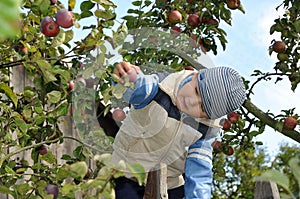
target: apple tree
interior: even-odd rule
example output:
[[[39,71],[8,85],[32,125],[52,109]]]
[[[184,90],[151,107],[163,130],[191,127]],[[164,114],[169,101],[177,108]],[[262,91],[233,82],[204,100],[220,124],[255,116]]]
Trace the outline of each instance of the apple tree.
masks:
[[[35,198],[61,198],[74,198],[77,193],[83,198],[103,196],[107,198],[114,198],[112,178],[122,175],[125,168],[135,173],[143,173],[143,168],[136,164],[132,165],[121,164],[115,167],[110,164],[111,145],[119,124],[113,111],[126,106],[120,100],[125,87],[114,85],[113,65],[117,62],[111,51],[117,51],[120,59],[139,65],[145,74],[155,71],[177,71],[185,69],[200,69],[205,67],[196,58],[209,52],[216,55],[220,50],[226,50],[226,33],[220,26],[220,21],[231,24],[233,12],[245,12],[240,1],[236,0],[219,1],[203,0],[137,0],[132,2],[133,7],[128,10],[126,15],[121,17],[123,21],[119,23],[115,9],[119,4],[110,0],[61,1],[57,0],[22,0],[18,4],[11,0],[4,0],[2,4],[16,12],[0,12],[0,18],[7,22],[0,25],[4,29],[0,36],[0,89],[1,93],[0,104],[1,115],[0,120],[0,152],[0,192],[16,197]],[[238,118],[230,116],[225,119],[221,141],[224,153],[233,154],[233,145],[237,151],[254,148],[259,142],[252,141],[255,136],[264,132],[266,125],[300,143],[300,136],[297,126],[299,122],[298,116],[294,109],[286,110],[280,115],[263,112],[251,102],[254,87],[258,82],[275,78],[277,82],[287,77],[291,83],[291,89],[295,90],[300,80],[299,65],[299,1],[285,0],[281,5],[287,12],[275,21],[274,25],[270,28],[270,33],[281,32],[281,43],[271,40],[270,53],[278,53],[278,60],[272,72],[264,72],[254,68],[253,75],[257,77],[257,81],[251,82],[244,77],[248,98],[238,112]],[[71,152],[58,155],[53,153],[54,147],[71,145]],[[22,88],[16,83],[21,76],[25,77]],[[135,175],[140,182],[145,181],[145,175]],[[129,79],[124,78],[125,86],[132,86]],[[78,32],[87,32],[86,36],[76,37]],[[17,156],[25,152],[29,156]],[[125,117],[123,112],[119,112],[120,117]],[[292,116],[287,122],[283,120]],[[10,27],[6,24],[17,24]],[[19,13],[19,21],[15,16]],[[13,27],[18,27],[15,33]],[[128,35],[133,36],[128,41]]]

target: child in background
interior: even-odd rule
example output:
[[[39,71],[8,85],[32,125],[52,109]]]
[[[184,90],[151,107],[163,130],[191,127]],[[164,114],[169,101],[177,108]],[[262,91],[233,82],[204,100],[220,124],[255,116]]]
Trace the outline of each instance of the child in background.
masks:
[[[185,70],[169,74],[161,73],[145,75],[140,71],[139,67],[126,62],[121,62],[115,67],[114,72],[121,79],[133,70],[138,75],[134,82],[134,89],[128,88],[123,96],[124,101],[133,106],[122,124],[114,142],[113,148],[112,161],[117,164],[121,160],[130,163],[137,162],[144,166],[147,173],[161,162],[167,164],[168,194],[169,199],[192,198],[209,199],[211,195],[212,177],[212,143],[216,138],[221,127],[217,119],[239,108],[245,100],[245,89],[242,79],[236,71],[227,67],[218,67],[196,71]],[[138,184],[129,173],[123,177],[116,179],[116,198],[142,199],[146,188]],[[183,172],[186,178],[182,177]]]

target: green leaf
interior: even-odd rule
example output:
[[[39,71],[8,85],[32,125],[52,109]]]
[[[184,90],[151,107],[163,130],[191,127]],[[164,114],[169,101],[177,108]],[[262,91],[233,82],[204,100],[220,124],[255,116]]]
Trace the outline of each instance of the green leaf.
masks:
[[[28,128],[26,123],[23,119],[17,118],[15,118],[15,123],[20,130],[21,132],[26,133]]]
[[[117,98],[117,99],[121,99],[122,98],[124,93],[125,93],[126,89],[126,88],[125,86],[121,84],[116,84],[118,85],[114,86],[112,92],[113,96]]]
[[[56,103],[60,101],[61,97],[61,92],[57,91],[53,91],[49,93],[47,93],[47,96],[48,100],[52,103]]]
[[[79,191],[79,187],[76,185],[70,183],[66,183],[62,188],[62,194],[64,195],[68,195],[69,193],[73,193],[75,191]]]
[[[38,60],[36,61],[40,69],[43,74],[43,77],[46,84],[50,82],[55,81],[57,80],[53,73],[51,72],[51,68],[52,68],[51,64],[45,60]]]
[[[300,20],[296,20],[294,23],[295,28],[297,33],[300,33]]]
[[[82,18],[86,18],[94,15],[93,14],[91,11],[83,11],[80,16]]]
[[[14,196],[13,198],[15,198],[15,195],[13,191],[11,191],[8,187],[4,186],[0,186],[0,193],[9,194],[9,195]]]
[[[42,14],[43,13],[45,16],[47,14],[50,7],[50,1],[41,1],[40,5],[39,3],[39,8]]]
[[[258,181],[259,180],[266,181],[270,181],[274,182],[279,185],[283,187],[284,189],[289,190],[289,178],[283,173],[279,171],[275,170],[267,170],[267,171],[262,174],[262,175],[255,178],[254,180]]]
[[[59,46],[66,42],[66,35],[65,31],[61,29],[58,35],[55,37],[54,38],[52,42],[52,46],[55,47]]]
[[[116,16],[117,15],[110,10],[102,10],[98,9],[94,12],[96,17],[101,18],[102,18],[108,21],[109,20],[111,20],[115,18]]]
[[[92,9],[95,5],[96,4],[90,1],[85,1],[81,3],[80,6],[80,10],[83,11],[88,11]]]
[[[142,5],[142,1],[135,1],[131,3],[133,4],[131,5],[137,6],[141,6]]]
[[[57,159],[55,155],[50,152],[49,152],[45,154],[41,156],[40,155],[40,159],[45,161],[49,163],[50,164],[55,164]]]
[[[0,92],[4,92],[4,93],[13,103],[15,107],[17,107],[18,101],[18,100],[17,96],[8,85],[4,83],[0,83]]]
[[[300,190],[300,158],[296,157],[293,157],[295,158],[290,159],[288,163],[288,164],[290,167],[296,180],[297,180],[299,188]]]
[[[139,185],[142,185],[145,181],[146,176],[144,168],[141,164],[135,163],[130,163],[132,164],[128,164],[127,167],[129,170],[138,181]]]
[[[25,196],[23,195],[27,195],[26,194],[31,188],[29,184],[27,183],[23,183],[19,185],[15,185],[15,189],[17,190],[19,194]]]
[[[88,166],[87,166],[86,162],[82,161],[81,162],[77,162],[72,164],[71,166],[70,164],[70,171],[71,171],[78,174],[80,177],[81,175],[81,179],[82,177],[83,179],[86,174],[88,170]]]
[[[65,38],[64,43],[68,43],[73,39],[74,35],[74,31],[72,30],[68,30],[66,31],[65,32]]]
[[[103,4],[109,6],[116,7],[116,5],[112,2],[108,0],[98,0],[96,1],[100,4]]]
[[[18,12],[19,5],[19,1],[15,0],[1,0],[0,3],[1,10],[0,15],[0,39],[7,37],[10,37],[15,36],[18,31],[18,27],[19,28],[14,22],[17,22],[19,19],[19,10]]]

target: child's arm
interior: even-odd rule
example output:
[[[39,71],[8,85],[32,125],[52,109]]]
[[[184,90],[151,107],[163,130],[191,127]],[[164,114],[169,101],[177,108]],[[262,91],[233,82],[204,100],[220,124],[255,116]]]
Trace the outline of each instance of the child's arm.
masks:
[[[212,148],[211,144],[215,139],[219,130],[220,129],[214,128],[210,128],[205,137],[201,138],[195,143],[189,147],[188,154],[185,167],[185,198],[191,198],[206,199],[211,198],[211,191],[213,174],[212,171]]]
[[[159,80],[158,76],[153,74],[154,75],[145,75],[140,71],[139,67],[131,64],[127,62],[120,62],[114,69],[114,74],[116,74],[120,79],[120,83],[123,83],[123,78],[127,75],[129,76],[129,80],[133,82],[134,82],[134,89],[128,88],[127,89],[123,96],[123,100],[128,103],[133,105],[136,108],[142,108],[146,106],[153,98],[157,93]],[[137,74],[136,78],[133,74]]]

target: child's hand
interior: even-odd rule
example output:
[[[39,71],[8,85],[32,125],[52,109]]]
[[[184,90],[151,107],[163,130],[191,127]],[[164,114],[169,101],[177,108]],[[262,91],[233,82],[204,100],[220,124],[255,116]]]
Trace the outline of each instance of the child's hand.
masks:
[[[137,75],[140,69],[139,67],[131,64],[127,62],[120,62],[114,69],[114,73],[119,79],[120,83],[124,83],[124,81],[123,79],[128,75],[130,83],[131,82],[135,82],[137,78]]]

